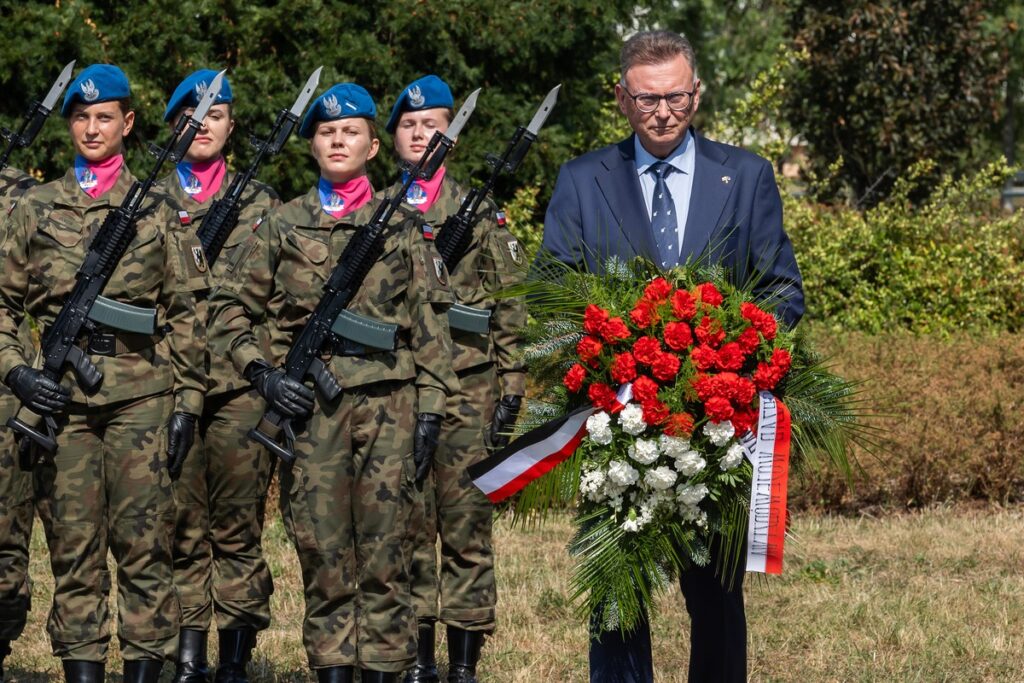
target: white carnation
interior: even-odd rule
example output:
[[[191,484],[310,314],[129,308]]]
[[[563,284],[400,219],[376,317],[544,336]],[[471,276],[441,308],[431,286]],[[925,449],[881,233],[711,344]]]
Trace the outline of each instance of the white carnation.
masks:
[[[643,432],[647,426],[643,419],[643,411],[641,405],[631,402],[619,413],[619,421],[622,428],[626,433],[635,436]]]
[[[627,532],[636,533],[646,526],[653,519],[653,511],[648,505],[642,505],[638,514],[635,510],[630,510],[629,518],[621,524],[621,528]]]
[[[679,509],[680,515],[683,521],[691,522],[695,523],[698,527],[707,528],[707,513],[696,506],[691,506],[683,504]]]
[[[725,446],[732,438],[735,431],[733,425],[727,421],[721,423],[709,422],[703,428],[704,433],[715,446]]]
[[[590,416],[586,422],[586,428],[591,439],[596,443],[600,445],[607,445],[611,443],[613,435],[610,426],[611,416],[605,411],[601,411]]]
[[[702,484],[691,485],[687,484],[682,484],[676,488],[677,500],[685,506],[695,506],[706,497],[709,491],[706,485]]]
[[[653,489],[658,490],[664,490],[671,487],[676,483],[677,475],[670,467],[662,466],[650,470],[644,474],[644,482]]]
[[[652,439],[638,439],[634,445],[629,446],[628,451],[628,455],[634,460],[641,464],[648,465],[653,463],[658,459],[659,455],[658,442]]]
[[[722,471],[726,471],[735,467],[741,463],[744,455],[744,449],[739,443],[734,443],[727,451],[726,455],[721,458],[719,462],[719,466]]]
[[[609,463],[608,472],[609,479],[615,484],[622,487],[627,487],[636,483],[639,477],[639,472],[626,462],[619,460],[614,460]]]
[[[606,479],[605,474],[599,469],[595,469],[584,473],[580,482],[580,492],[590,500],[594,502],[600,502],[606,495],[603,489]]]
[[[690,477],[701,471],[706,465],[706,461],[697,450],[688,450],[675,458],[675,469],[680,472],[683,476]]]
[[[678,458],[684,453],[688,451],[690,447],[689,440],[682,438],[669,436],[662,434],[659,439],[659,447],[662,453],[671,458]]]

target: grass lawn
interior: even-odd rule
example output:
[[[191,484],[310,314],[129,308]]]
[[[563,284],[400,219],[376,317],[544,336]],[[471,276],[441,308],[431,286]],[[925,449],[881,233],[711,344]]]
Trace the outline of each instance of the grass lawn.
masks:
[[[802,514],[795,519],[783,577],[749,581],[746,590],[749,627],[749,669],[751,681],[837,682],[876,681],[961,681],[1024,682],[1024,508],[998,510],[934,509],[919,513],[843,519]],[[567,601],[571,563],[564,549],[571,530],[567,518],[557,518],[540,529],[522,530],[498,525],[499,634],[485,647],[480,673],[483,682],[586,681],[587,635]],[[302,596],[297,564],[278,518],[274,517],[264,538],[275,580],[274,625],[261,636],[253,667],[253,681],[312,681],[301,645]],[[50,656],[44,625],[52,587],[42,535],[38,526],[33,541],[34,610],[27,629],[7,661],[8,682],[60,680],[59,662]],[[664,599],[653,627],[657,681],[684,681],[688,653],[687,622],[678,589]],[[115,654],[110,665],[112,672],[121,668]]]

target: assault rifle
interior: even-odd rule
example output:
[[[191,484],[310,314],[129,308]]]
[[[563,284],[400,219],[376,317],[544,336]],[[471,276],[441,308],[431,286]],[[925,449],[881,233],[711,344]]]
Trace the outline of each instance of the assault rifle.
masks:
[[[257,150],[255,158],[245,172],[236,176],[230,185],[224,197],[215,201],[197,229],[197,236],[202,245],[207,262],[212,266],[217,259],[227,239],[237,224],[241,207],[242,196],[247,186],[255,177],[261,164],[265,158],[278,154],[287,140],[298,121],[300,116],[317,88],[323,66],[319,67],[311,74],[292,107],[281,111],[277,118],[269,136],[263,140],[252,136],[251,143]]]
[[[480,205],[493,188],[500,176],[505,173],[512,174],[516,171],[534,141],[556,102],[561,85],[557,85],[549,92],[527,127],[518,126],[501,158],[491,153],[487,157],[488,163],[493,167],[493,171],[482,187],[471,189],[455,214],[449,216],[439,231],[435,241],[436,246],[449,272],[454,272],[459,263],[469,249],[473,230]]]
[[[83,263],[77,271],[75,285],[53,323],[46,328],[41,343],[44,374],[56,383],[61,381],[68,365],[73,371],[79,386],[86,395],[94,395],[101,387],[103,376],[77,343],[81,333],[95,331],[97,322],[117,327],[117,317],[123,312],[126,324],[119,327],[136,332],[155,333],[155,314],[149,315],[149,330],[137,326],[137,317],[145,317],[146,310],[104,299],[101,294],[137,233],[136,222],[141,212],[142,203],[159,176],[160,170],[168,157],[178,160],[184,157],[219,91],[224,72],[222,70],[214,79],[191,116],[180,118],[170,143],[165,149],[152,146],[151,151],[159,158],[156,165],[144,182],[133,184],[119,207],[109,211],[88,249]],[[23,437],[20,449],[23,459],[28,456],[26,439],[51,453],[56,450],[57,423],[53,415],[40,416],[21,405],[17,415],[7,420],[6,425]],[[44,429],[38,428],[42,421]]]
[[[76,61],[74,60],[67,64],[51,87],[48,93],[42,102],[34,101],[29,108],[18,131],[14,132],[4,128],[0,134],[8,142],[0,158],[0,170],[6,167],[11,154],[16,147],[28,147],[36,137],[55,105],[58,99],[71,81],[71,77]]]
[[[289,377],[300,382],[311,379],[320,395],[328,401],[336,400],[343,389],[319,356],[326,341],[336,339],[339,320],[344,318],[345,310],[382,252],[385,233],[391,218],[404,200],[408,189],[415,180],[432,178],[443,163],[457,136],[475,108],[479,89],[471,94],[455,116],[445,133],[435,132],[418,161],[405,169],[409,172],[400,191],[379,204],[369,222],[358,230],[344,249],[323,289],[323,295],[289,350],[283,368]],[[288,464],[295,460],[294,445],[296,435],[292,420],[268,408],[257,426],[248,432],[249,438],[261,444]],[[280,445],[276,439],[284,433],[285,445]]]

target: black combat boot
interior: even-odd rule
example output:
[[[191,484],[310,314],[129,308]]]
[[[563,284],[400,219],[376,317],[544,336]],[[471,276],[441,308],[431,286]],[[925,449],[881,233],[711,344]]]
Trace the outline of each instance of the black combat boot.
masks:
[[[124,661],[123,678],[123,683],[158,683],[159,678],[162,670],[163,664],[163,660],[145,659],[128,661]]]
[[[62,662],[66,683],[104,683],[105,677],[105,664],[101,662],[93,662],[78,660],[63,660]]]
[[[383,672],[364,669],[360,669],[360,679],[361,683],[398,683],[400,674],[392,672]]]
[[[208,665],[207,657],[208,647],[207,649],[208,636],[206,630],[182,629],[179,635],[179,646],[175,674],[172,683],[209,683],[211,672]]]
[[[476,670],[485,633],[478,631],[469,631],[448,625],[447,630],[449,661],[448,683],[477,683]]]
[[[402,683],[439,683],[439,677],[435,657],[435,621],[420,620],[418,626],[417,660],[414,666],[405,673]]]
[[[0,683],[3,683],[4,680],[3,663],[6,657],[11,653],[10,642],[9,640],[0,640]]]
[[[353,683],[354,679],[354,667],[350,666],[334,666],[330,667],[315,669],[318,679],[318,683]]]
[[[246,670],[246,666],[250,659],[256,640],[256,630],[249,628],[241,629],[219,629],[219,659],[214,683],[249,683]]]

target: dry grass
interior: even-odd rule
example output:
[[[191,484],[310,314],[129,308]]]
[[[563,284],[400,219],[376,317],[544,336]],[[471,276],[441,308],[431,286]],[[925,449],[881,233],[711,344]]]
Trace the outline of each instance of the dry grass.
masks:
[[[801,515],[795,519],[784,576],[767,581],[750,581],[747,590],[751,681],[849,682],[888,681],[1024,682],[1024,509],[974,510],[943,508],[877,518],[842,518]],[[500,612],[499,634],[486,646],[481,672],[484,682],[586,681],[587,637],[566,600],[571,563],[563,548],[571,530],[566,519],[556,519],[541,529],[513,530],[502,524],[498,528]],[[274,594],[275,624],[261,638],[254,668],[254,682],[315,680],[307,673],[300,635],[302,600],[296,562],[277,518],[267,528],[266,543],[278,590]],[[59,664],[50,656],[43,625],[51,588],[44,544],[37,529],[33,547],[34,605],[29,627],[8,660],[9,682],[59,680]],[[655,658],[659,682],[684,681],[688,653],[687,624],[677,590],[665,598],[655,625]]]

